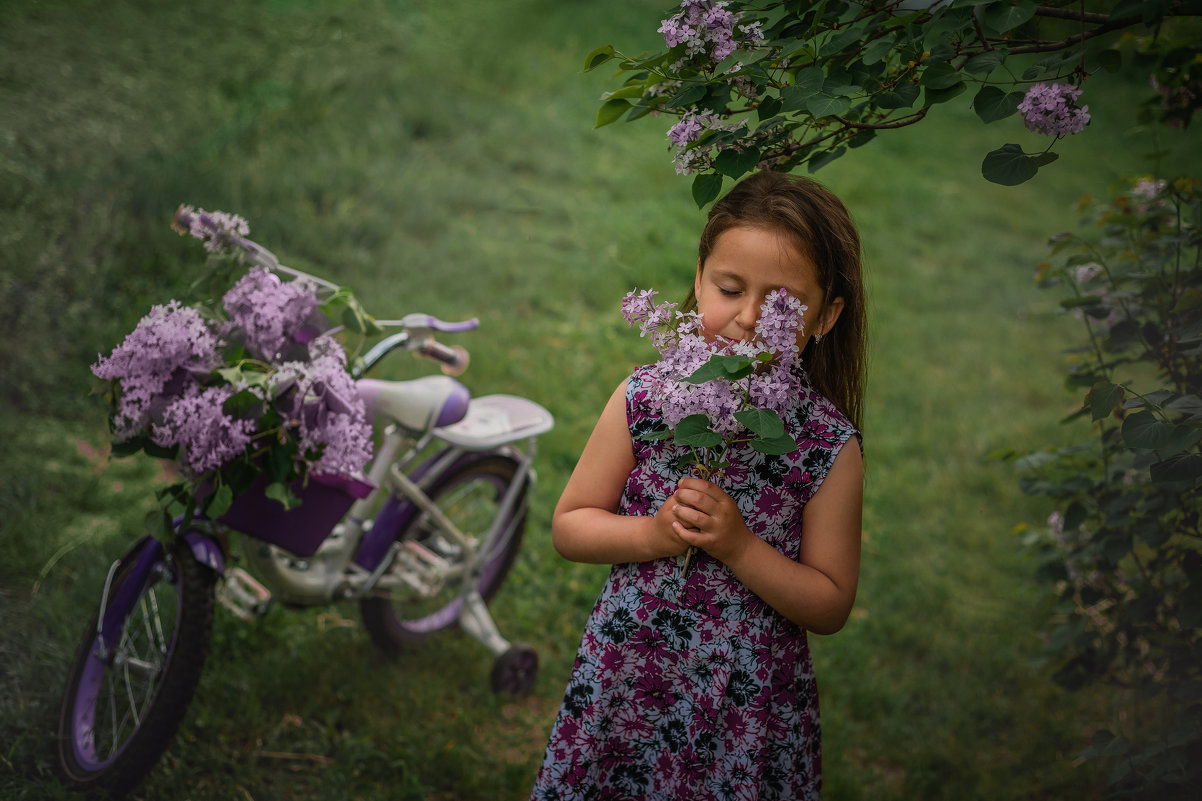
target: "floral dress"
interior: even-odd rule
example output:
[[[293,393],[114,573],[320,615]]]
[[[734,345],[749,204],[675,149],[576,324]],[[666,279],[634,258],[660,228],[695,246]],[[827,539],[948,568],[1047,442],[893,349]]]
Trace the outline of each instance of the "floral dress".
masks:
[[[725,565],[699,550],[688,576],[681,578],[677,559],[615,565],[591,614],[531,797],[536,801],[592,799],[818,799],[821,783],[818,696],[805,630],[780,615],[745,587]],[[799,448],[785,457],[767,457],[742,445],[721,483],[738,505],[750,529],[793,560],[799,558],[803,507],[826,476],[841,446],[857,431],[835,407],[805,382],[800,396],[783,417]],[[655,367],[643,367],[633,373],[627,387],[627,414],[637,460],[618,506],[622,515],[653,516],[686,473],[676,465],[683,451],[669,440],[639,441],[638,435],[663,427],[654,398]]]

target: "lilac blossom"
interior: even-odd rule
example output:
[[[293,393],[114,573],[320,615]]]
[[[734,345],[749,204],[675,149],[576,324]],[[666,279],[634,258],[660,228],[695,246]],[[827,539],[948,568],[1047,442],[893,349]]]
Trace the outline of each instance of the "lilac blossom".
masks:
[[[289,419],[287,424],[299,437],[301,454],[319,454],[316,459],[307,459],[316,473],[356,475],[370,459],[372,451],[371,425],[367,418],[365,407],[346,368],[346,356],[340,344],[330,336],[321,336],[310,344],[311,359],[307,362],[297,361],[286,362],[280,365],[273,379],[273,389],[278,407]]]
[[[655,290],[631,291],[623,300],[623,313],[628,322],[639,327],[642,336],[651,335],[652,343],[660,354],[661,381],[660,386],[664,422],[673,430],[686,417],[696,414],[706,414],[711,429],[731,441],[743,428],[734,416],[737,412],[753,408],[783,413],[799,390],[799,351],[796,338],[803,329],[805,306],[782,289],[766,296],[756,328],[756,339],[749,341],[739,341],[718,337],[711,339],[705,336],[702,315],[695,312],[680,312],[671,302],[655,306]],[[717,379],[696,383],[685,380],[715,356],[741,356],[753,360],[766,358],[754,372],[740,381]]]
[[[223,296],[223,306],[230,318],[231,334],[242,341],[251,355],[269,361],[278,359],[288,343],[305,339],[305,327],[319,303],[316,293],[316,284],[303,278],[286,282],[262,267],[251,270]]]
[[[1067,84],[1039,82],[1032,86],[1017,107],[1028,130],[1039,134],[1058,137],[1078,133],[1089,123],[1091,118],[1087,106],[1079,106],[1076,101],[1082,92],[1080,87]]]
[[[245,452],[256,431],[255,420],[234,418],[223,411],[223,404],[237,391],[233,386],[225,385],[203,388],[192,382],[163,409],[161,422],[152,425],[152,440],[162,447],[181,446],[179,460],[184,469],[194,475],[199,475],[222,466]]]
[[[217,211],[209,211],[182,204],[177,210],[172,226],[178,233],[191,235],[202,242],[206,250],[212,253],[228,253],[238,251],[244,247],[243,238],[249,235],[249,224],[245,219],[238,215]]]
[[[724,123],[718,115],[711,111],[690,109],[682,117],[667,133],[668,140],[676,149],[674,160],[677,174],[691,174],[707,168],[712,165],[715,146],[695,144],[709,131],[733,132],[746,125],[746,120],[735,123]]]
[[[741,42],[757,44],[763,41],[763,32],[758,22],[738,27],[743,12],[735,13],[727,10],[729,3],[722,0],[683,0],[680,5],[680,12],[664,20],[658,30],[663,36],[666,46],[672,48],[683,44],[689,56],[705,56],[715,62],[720,62],[737,50]]]
[[[216,367],[218,340],[198,311],[173,301],[165,305],[156,305],[107,357],[99,357],[91,371],[99,378],[116,382],[116,406],[112,424],[114,435],[119,441],[147,433],[152,414],[191,379],[191,373],[206,373]]]

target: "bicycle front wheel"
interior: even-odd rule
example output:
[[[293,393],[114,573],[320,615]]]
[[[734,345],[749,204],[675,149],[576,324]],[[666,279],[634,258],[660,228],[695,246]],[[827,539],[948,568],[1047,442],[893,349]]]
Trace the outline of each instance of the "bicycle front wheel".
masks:
[[[120,616],[120,625],[102,636],[97,630],[98,611],[89,623],[70,668],[58,726],[59,766],[66,780],[80,790],[102,789],[119,796],[136,786],[155,765],[172,738],[190,703],[208,652],[213,620],[215,572],[197,563],[181,537],[173,549],[164,551],[152,566],[147,580],[123,609],[109,609]],[[114,603],[127,582],[138,579],[132,573],[138,557],[135,550],[122,561],[110,584],[108,598]]]
[[[394,652],[406,645],[417,645],[430,634],[457,624],[470,553],[443,533],[431,514],[419,513],[397,536],[403,547],[389,574],[389,589],[379,589],[359,604],[364,624],[376,645],[388,652]],[[491,455],[458,466],[436,480],[427,493],[443,514],[467,537],[474,549],[485,546],[483,540],[500,514],[502,501],[518,470],[518,462],[510,457]],[[489,546],[475,587],[486,601],[493,597],[509,572],[519,550],[526,522],[524,498],[520,497],[501,525],[511,531],[510,536]]]

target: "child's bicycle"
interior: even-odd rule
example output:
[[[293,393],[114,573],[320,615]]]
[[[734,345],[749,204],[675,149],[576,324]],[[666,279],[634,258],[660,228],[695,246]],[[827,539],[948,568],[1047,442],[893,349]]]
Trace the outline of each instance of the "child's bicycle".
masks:
[[[300,493],[301,505],[288,511],[252,487],[217,522],[196,519],[178,529],[173,548],[148,535],[135,543],[109,570],[97,612],[87,626],[70,668],[57,731],[60,768],[71,786],[123,794],[142,780],[165,751],[195,691],[208,650],[215,606],[219,602],[247,621],[263,615],[272,600],[299,607],[358,600],[365,629],[377,645],[390,652],[419,641],[456,623],[496,655],[491,674],[492,690],[521,696],[533,689],[539,657],[530,646],[509,643],[500,633],[485,605],[503,582],[519,550],[535,475],[531,465],[537,437],[554,426],[550,412],[530,400],[505,394],[471,398],[468,389],[448,375],[387,382],[359,376],[398,348],[441,362],[446,373],[460,373],[467,363],[467,351],[436,342],[435,334],[475,329],[477,322],[447,323],[422,314],[380,325],[399,329],[366,353],[356,385],[371,415],[388,426],[364,482],[312,479]],[[243,535],[242,555],[253,574],[227,563],[229,533]],[[253,259],[269,268],[297,274],[251,242]]]

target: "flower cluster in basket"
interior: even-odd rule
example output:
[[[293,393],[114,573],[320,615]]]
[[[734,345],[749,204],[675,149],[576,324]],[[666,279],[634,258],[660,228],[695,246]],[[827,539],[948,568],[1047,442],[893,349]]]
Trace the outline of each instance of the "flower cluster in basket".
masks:
[[[266,495],[289,508],[297,502],[291,487],[312,475],[359,476],[372,455],[371,426],[348,369],[348,355],[328,320],[338,311],[345,325],[363,333],[374,325],[350,293],[301,273],[289,281],[248,257],[263,250],[244,238],[250,232],[246,221],[238,216],[180,206],[173,227],[202,241],[209,256],[205,271],[193,287],[200,299],[187,305],[175,300],[154,307],[107,357],[101,355],[92,367],[110,404],[114,454],[146,453],[176,461],[182,478],[159,493],[161,530],[171,532],[175,514],[219,517],[261,474],[267,477]]]

